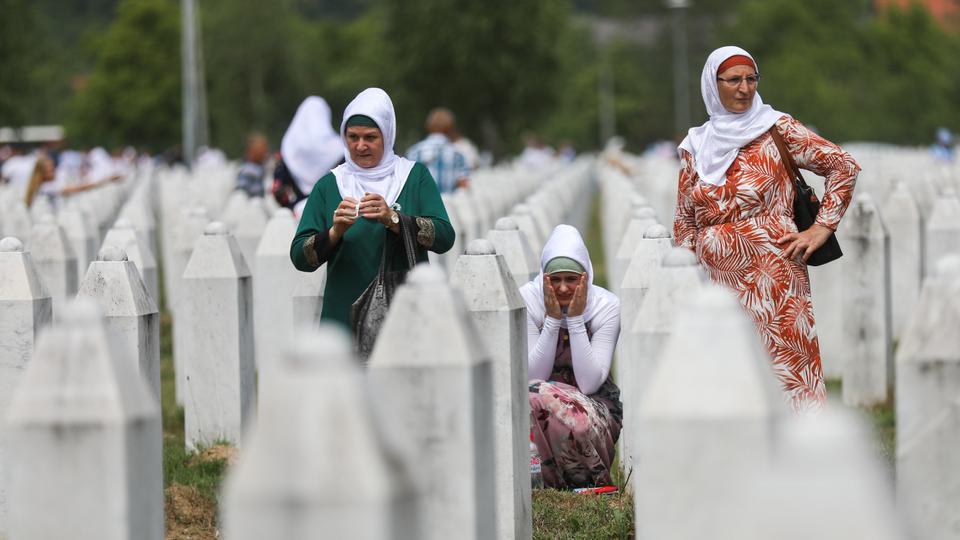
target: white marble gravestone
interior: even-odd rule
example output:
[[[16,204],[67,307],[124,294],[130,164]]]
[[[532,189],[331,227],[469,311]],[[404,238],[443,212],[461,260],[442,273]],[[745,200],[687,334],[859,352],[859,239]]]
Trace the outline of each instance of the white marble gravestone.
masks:
[[[6,417],[9,434],[9,538],[94,540],[162,540],[164,536],[164,505],[160,411],[158,404],[129,361],[113,358],[99,310],[91,300],[79,299],[64,307],[61,323],[41,334],[36,353],[14,394]]]
[[[53,300],[53,312],[54,320],[59,320],[58,311],[66,301],[73,298],[77,291],[78,281],[76,258],[70,243],[63,230],[56,222],[52,216],[47,215],[41,217],[33,226],[28,244],[36,269]]]
[[[742,488],[741,479],[755,468],[768,466],[772,462],[775,427],[784,410],[784,400],[775,382],[768,358],[753,325],[732,293],[716,285],[704,285],[690,302],[679,308],[670,337],[664,346],[658,368],[636,409],[624,413],[633,416],[631,442],[637,450],[635,472],[636,477],[635,514],[637,538],[689,540],[712,537],[714,531],[710,521],[717,518],[717,502],[734,495]]]
[[[923,233],[922,221],[916,201],[906,183],[898,182],[881,209],[881,215],[889,233],[890,239],[891,308],[894,339],[901,337],[918,298],[921,284],[923,255],[922,247]]]
[[[470,320],[459,292],[449,287],[441,270],[421,263],[408,275],[406,283],[397,292],[370,359],[371,386],[385,423],[394,427],[397,436],[405,440],[412,473],[425,482],[420,486],[421,522],[424,539],[483,539],[496,537],[493,416],[494,412],[491,360],[484,343]]]
[[[78,297],[86,297],[96,302],[104,316],[104,325],[106,333],[116,351],[116,357],[122,361],[130,361],[152,391],[154,398],[160,403],[161,390],[159,345],[160,337],[158,308],[146,288],[136,268],[122,249],[106,241],[97,260],[91,263],[78,291]]]
[[[252,292],[248,267],[236,242],[222,223],[214,222],[209,224],[200,238],[183,274],[183,296],[177,315],[183,319],[185,332],[183,365],[186,379],[183,396],[185,417],[186,445],[190,449],[224,440],[239,445],[244,427],[253,411],[255,378]]]
[[[353,353],[351,339],[341,328],[323,325],[320,329],[304,329],[273,358],[261,364],[261,398],[258,417],[251,431],[239,464],[226,478],[223,497],[224,537],[234,540],[280,538],[287,540],[310,540],[320,538],[415,540],[422,537],[416,530],[418,518],[414,490],[403,464],[398,460],[374,417],[362,372]]]
[[[107,232],[102,245],[113,245],[120,248],[126,253],[127,259],[135,265],[151,297],[158,308],[160,301],[157,262],[148,244],[144,242],[140,234],[130,221],[120,217]]]
[[[538,256],[534,251],[524,232],[520,230],[514,218],[510,217],[504,217],[497,220],[494,228],[487,233],[487,239],[492,242],[498,254],[502,255],[518,288],[538,275],[540,270]]]
[[[842,224],[849,242],[843,247],[848,263],[844,286],[841,292],[843,302],[845,355],[843,379],[843,400],[846,405],[867,406],[882,403],[888,399],[893,386],[892,345],[892,315],[890,311],[889,237],[876,205],[870,195],[862,194],[855,197]]]
[[[916,538],[946,539],[960,537],[960,439],[960,313],[960,255],[953,255],[939,260],[935,273],[925,281],[920,298],[897,352],[896,408],[897,444],[896,476],[899,504]]]
[[[475,327],[481,336],[492,361],[494,400],[494,425],[497,538],[510,539],[530,538],[532,534],[532,521],[529,449],[530,425],[529,388],[527,367],[528,359],[526,306],[502,256],[498,254],[490,240],[478,239],[469,244],[465,254],[460,256],[451,276],[451,285],[460,289]]]
[[[22,243],[16,238],[8,237],[0,240],[0,419],[5,415],[13,392],[18,385],[33,353],[38,335],[42,328],[52,323],[52,301],[33,265],[30,254],[24,251]],[[0,476],[0,536],[6,532],[6,477]],[[0,429],[0,471],[6,458],[6,429]]]

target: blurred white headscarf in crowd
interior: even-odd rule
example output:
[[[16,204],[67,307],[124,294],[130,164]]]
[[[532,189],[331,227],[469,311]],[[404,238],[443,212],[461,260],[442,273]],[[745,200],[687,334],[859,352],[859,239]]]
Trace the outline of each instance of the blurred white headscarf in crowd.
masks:
[[[25,189],[35,168],[38,158],[37,154],[30,154],[21,156],[12,156],[5,161],[0,172],[4,180],[12,186],[22,189]]]
[[[537,277],[520,288],[520,292],[525,301],[528,312],[538,327],[542,327],[546,312],[543,289],[544,283],[544,270],[550,261],[558,257],[565,257],[575,261],[586,270],[588,288],[587,297],[587,304],[583,314],[584,323],[590,324],[592,329],[597,328],[611,316],[619,312],[619,300],[610,292],[603,288],[593,284],[594,273],[588,250],[578,230],[573,226],[561,224],[554,229],[544,246],[540,262],[541,270]],[[560,326],[567,327],[565,314]],[[599,315],[596,326],[590,323]]]
[[[341,197],[352,197],[359,201],[365,193],[376,193],[382,196],[389,206],[395,203],[415,163],[395,154],[393,150],[396,132],[396,120],[393,104],[387,93],[379,88],[368,88],[360,93],[345,109],[340,129],[345,162],[333,170]],[[346,125],[349,118],[355,115],[363,115],[372,119],[380,129],[384,144],[383,156],[379,164],[371,168],[363,168],[353,162],[346,146]]]
[[[720,65],[730,57],[741,55],[750,58],[759,74],[759,67],[751,55],[742,48],[734,46],[726,46],[715,50],[709,56],[703,69],[701,79],[701,92],[709,117],[703,125],[690,129],[687,136],[681,143],[678,150],[686,150],[694,157],[694,165],[701,181],[717,186],[724,185],[726,178],[725,173],[737,156],[739,149],[752,141],[769,129],[784,114],[763,103],[759,93],[755,93],[751,108],[742,113],[733,113],[727,110],[720,101],[717,78]]]
[[[281,141],[281,156],[301,192],[308,196],[317,181],[339,163],[344,153],[343,144],[331,125],[331,113],[329,105],[323,98],[316,96],[309,96],[299,106]]]
[[[98,182],[109,178],[118,173],[118,170],[114,163],[113,159],[107,151],[101,147],[96,147],[90,151],[87,157],[88,167],[86,178],[87,182]]]

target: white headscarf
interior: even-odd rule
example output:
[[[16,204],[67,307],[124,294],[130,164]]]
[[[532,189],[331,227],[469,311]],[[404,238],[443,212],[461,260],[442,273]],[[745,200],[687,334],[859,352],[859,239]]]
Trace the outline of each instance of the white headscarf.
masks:
[[[701,76],[701,90],[703,99],[710,118],[701,126],[690,129],[687,136],[678,147],[690,152],[694,159],[694,166],[701,180],[712,185],[721,186],[725,183],[727,170],[736,158],[739,149],[752,141],[769,129],[784,114],[763,103],[759,93],[755,93],[750,109],[742,113],[732,113],[721,104],[717,83],[717,70],[724,61],[733,56],[742,55],[751,58],[759,73],[759,67],[748,52],[736,46],[726,46],[715,50],[708,57]]]
[[[329,105],[323,98],[316,96],[309,96],[299,106],[281,141],[281,156],[301,192],[308,195],[316,182],[340,161],[344,153],[343,144],[331,125],[331,113]]]
[[[601,323],[619,310],[619,301],[614,294],[601,287],[593,285],[593,269],[587,248],[578,230],[570,225],[561,224],[554,229],[544,246],[540,262],[541,270],[537,277],[520,288],[520,292],[525,301],[528,313],[533,319],[538,327],[542,327],[546,312],[543,293],[544,269],[551,260],[557,257],[567,257],[579,263],[587,271],[587,281],[589,288],[587,294],[587,304],[583,314],[584,323],[590,324],[595,318]],[[562,327],[567,327],[566,314],[561,322]]]
[[[415,163],[395,154],[393,149],[396,131],[396,122],[393,104],[386,92],[379,88],[368,88],[360,93],[345,109],[340,129],[340,133],[344,146],[344,156],[345,162],[333,170],[341,197],[352,197],[359,201],[365,193],[376,193],[382,196],[389,206],[395,203]],[[346,146],[346,123],[353,115],[365,115],[374,120],[380,129],[384,143],[384,154],[379,164],[371,168],[363,168],[354,163]]]

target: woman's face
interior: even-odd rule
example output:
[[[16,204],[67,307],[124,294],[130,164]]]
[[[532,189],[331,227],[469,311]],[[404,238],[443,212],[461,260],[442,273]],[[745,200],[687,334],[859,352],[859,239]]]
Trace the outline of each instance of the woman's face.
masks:
[[[572,299],[580,278],[581,274],[574,272],[557,272],[549,275],[550,282],[561,308],[568,307]]]
[[[366,168],[376,167],[380,162],[384,153],[384,141],[380,129],[374,127],[358,126],[353,126],[346,129],[346,137],[349,154],[354,163],[361,167]]]
[[[48,158],[43,158],[41,164],[42,162],[42,177],[44,182],[51,181],[55,179],[55,168],[54,164],[52,160]]]
[[[758,84],[748,82],[747,77],[757,74],[753,66],[738,65],[730,68],[718,75],[717,85],[721,103],[730,113],[743,113],[751,108]],[[730,81],[739,78],[739,84],[733,85],[723,80]]]

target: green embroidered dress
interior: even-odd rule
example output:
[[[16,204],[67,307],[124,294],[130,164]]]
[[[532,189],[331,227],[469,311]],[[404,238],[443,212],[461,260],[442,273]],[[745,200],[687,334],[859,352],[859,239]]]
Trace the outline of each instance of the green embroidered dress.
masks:
[[[297,233],[291,245],[290,257],[297,269],[306,272],[316,271],[324,263],[328,264],[321,319],[338,322],[349,328],[351,306],[376,276],[386,235],[395,235],[378,222],[359,217],[335,246],[329,246],[328,229],[333,225],[333,214],[342,200],[334,174],[329,172],[316,183],[305,205]],[[453,246],[455,235],[436,184],[426,167],[420,163],[416,163],[397,199],[398,212],[415,218],[417,246],[416,258],[419,263],[427,260],[427,250],[442,254]],[[392,269],[403,269],[407,264],[399,243],[397,243],[391,261]]]

